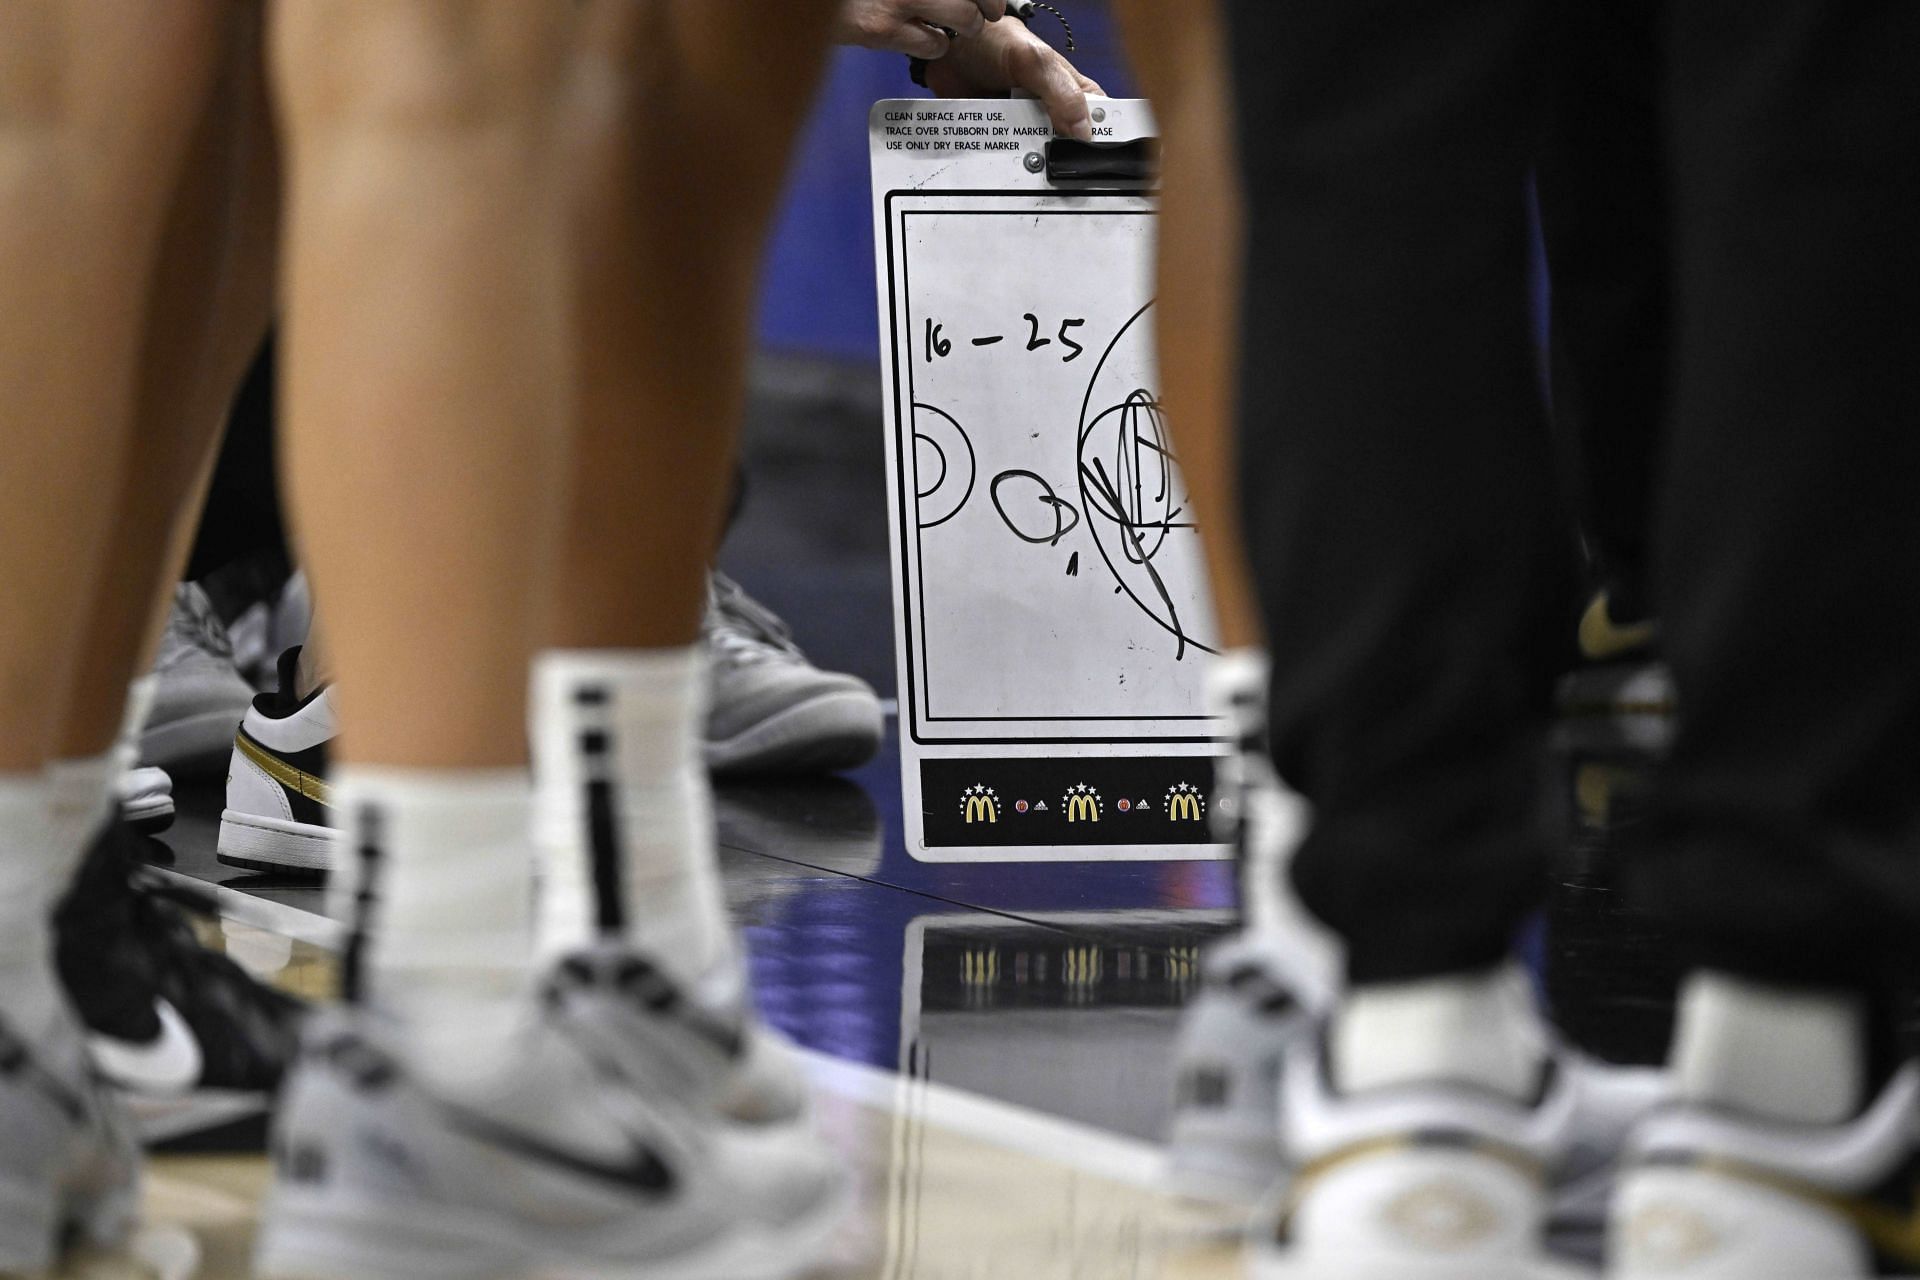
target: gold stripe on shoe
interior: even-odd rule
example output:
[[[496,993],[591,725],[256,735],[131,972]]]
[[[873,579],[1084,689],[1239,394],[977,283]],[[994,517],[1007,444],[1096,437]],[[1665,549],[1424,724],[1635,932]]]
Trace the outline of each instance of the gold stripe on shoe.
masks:
[[[1657,622],[1651,620],[1622,626],[1612,621],[1608,594],[1603,591],[1595,596],[1581,618],[1578,629],[1578,645],[1583,656],[1592,661],[1603,661],[1620,657],[1644,648],[1651,644],[1657,635]]]
[[[236,737],[236,747],[248,760],[257,766],[277,783],[323,806],[331,807],[330,788],[324,779],[301,770],[281,759],[242,731]]]

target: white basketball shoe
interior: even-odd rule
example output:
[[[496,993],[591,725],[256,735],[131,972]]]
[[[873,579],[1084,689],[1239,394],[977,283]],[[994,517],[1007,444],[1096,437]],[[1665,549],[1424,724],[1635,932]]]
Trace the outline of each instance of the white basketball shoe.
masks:
[[[580,975],[555,975],[561,1016],[547,1018],[516,1043],[488,1086],[453,1097],[410,1071],[371,1016],[348,1011],[316,1024],[285,1100],[274,1144],[277,1181],[267,1209],[256,1268],[262,1276],[367,1280],[471,1280],[532,1274],[563,1279],[623,1276],[652,1280],[788,1280],[819,1264],[849,1203],[846,1179],[834,1159],[806,1133],[791,1126],[737,1124],[722,1117],[690,1067],[725,1047],[726,1031],[688,1022],[632,1018],[617,1028],[593,1025],[604,1015],[565,991]],[[652,974],[631,984],[642,1003],[673,1004],[678,998]]]
[[[725,575],[713,571],[700,637],[708,659],[709,698],[703,758],[715,776],[768,775],[806,776],[856,767],[874,756],[884,736],[884,717],[875,690],[853,675],[821,670],[808,660],[781,619]]]
[[[233,740],[216,855],[221,863],[268,873],[325,875],[333,866],[335,836],[329,824],[331,796],[326,777],[328,745],[339,729],[330,685],[302,697],[294,696],[298,646],[283,653],[279,660],[279,691],[254,697]]]
[[[1203,960],[1203,987],[1187,1010],[1176,1049],[1176,1095],[1170,1139],[1170,1171],[1176,1191],[1200,1198],[1251,1203],[1286,1186],[1295,1166],[1282,1142],[1281,1082],[1290,1054],[1312,1040],[1329,999],[1325,986],[1306,970],[1288,940],[1241,933],[1220,942]],[[1630,1131],[1670,1095],[1670,1078],[1663,1069],[1613,1066],[1562,1048],[1558,1063],[1577,1083],[1566,1146],[1555,1169],[1548,1230],[1557,1251],[1597,1257],[1621,1154]]]
[[[1344,1095],[1334,1086],[1317,1036],[1290,1051],[1282,1085],[1283,1130],[1294,1165],[1290,1177],[1269,1203],[1249,1242],[1246,1271],[1251,1280],[1563,1280],[1592,1274],[1580,1265],[1554,1259],[1546,1247],[1554,1183],[1572,1145],[1580,1079],[1550,1059],[1543,1068],[1536,1097],[1520,1102],[1493,1091],[1452,1084],[1409,1085]]]
[[[103,1248],[118,1245],[131,1227],[138,1199],[138,1150],[113,1098],[95,1082],[78,1027],[64,1014],[51,1033],[29,1043],[0,1018],[0,1275],[34,1275],[49,1269],[69,1234]]]
[[[1174,1053],[1174,1096],[1169,1135],[1169,1170],[1176,1190],[1200,1198],[1251,1201],[1269,1189],[1287,1173],[1279,1132],[1280,1081],[1288,1049],[1303,1036],[1311,1036],[1330,999],[1330,989],[1300,963],[1290,939],[1270,931],[1242,930],[1213,944],[1201,958],[1201,987],[1184,1012]]]
[[[171,776],[160,767],[136,767],[124,771],[115,782],[115,792],[123,818],[138,831],[144,834],[157,834],[170,828],[177,816]]]
[[[1916,1160],[1916,1116],[1920,1111],[1920,1068],[1908,1065],[1861,1115],[1847,1124],[1790,1124],[1692,1104],[1665,1107],[1642,1122],[1632,1141],[1610,1223],[1610,1275],[1623,1280],[1858,1280],[1874,1276],[1920,1275],[1920,1160]]]

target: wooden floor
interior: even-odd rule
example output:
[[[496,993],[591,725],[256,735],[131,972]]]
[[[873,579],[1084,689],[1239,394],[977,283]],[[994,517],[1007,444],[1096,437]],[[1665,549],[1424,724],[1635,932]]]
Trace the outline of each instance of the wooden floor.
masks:
[[[1160,1189],[1160,1150],[1144,1143],[980,1096],[815,1054],[807,1055],[822,1133],[844,1156],[858,1178],[861,1196],[822,1280],[1212,1280],[1239,1275],[1234,1238],[1243,1212],[1179,1200]],[[74,1257],[58,1275],[75,1280],[234,1280],[251,1275],[248,1259],[268,1169],[259,1155],[161,1156],[149,1164],[141,1230],[121,1255]],[[231,922],[217,936],[230,950],[286,957],[278,979],[313,997],[331,989],[331,955],[310,943],[277,941]]]

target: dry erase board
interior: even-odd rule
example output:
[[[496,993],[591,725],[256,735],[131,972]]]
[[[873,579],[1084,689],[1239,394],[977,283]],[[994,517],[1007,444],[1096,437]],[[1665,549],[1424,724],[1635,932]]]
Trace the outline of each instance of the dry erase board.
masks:
[[[1174,457],[1154,363],[1154,198],[1145,181],[1125,175],[1090,181],[1049,172],[1047,119],[1038,104],[1020,101],[900,101],[879,103],[871,117],[905,807],[909,850],[931,860],[1169,858],[1225,856],[1208,838],[1205,805],[1222,730],[1202,709],[1202,666],[1218,645],[1195,522]],[[1115,144],[1153,134],[1144,102],[1102,102],[1098,127]]]

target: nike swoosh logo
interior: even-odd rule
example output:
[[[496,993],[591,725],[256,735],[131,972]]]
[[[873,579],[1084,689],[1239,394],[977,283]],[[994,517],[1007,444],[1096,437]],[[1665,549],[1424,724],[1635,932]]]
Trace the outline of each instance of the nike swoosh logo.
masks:
[[[119,1087],[146,1094],[178,1094],[192,1089],[200,1080],[204,1063],[202,1051],[193,1032],[177,1009],[163,997],[153,1001],[161,1030],[152,1040],[141,1044],[96,1032],[89,1032],[89,1048],[99,1072]]]
[[[1578,631],[1578,641],[1581,652],[1588,660],[1603,661],[1643,649],[1653,642],[1657,633],[1657,623],[1649,621],[1621,626],[1612,621],[1607,594],[1601,593],[1594,598],[1580,620]]]
[[[643,1141],[628,1134],[633,1149],[629,1159],[615,1164],[561,1148],[453,1104],[440,1103],[441,1110],[451,1124],[471,1138],[564,1171],[625,1190],[638,1191],[657,1199],[670,1195],[677,1187],[677,1178],[659,1154]]]

